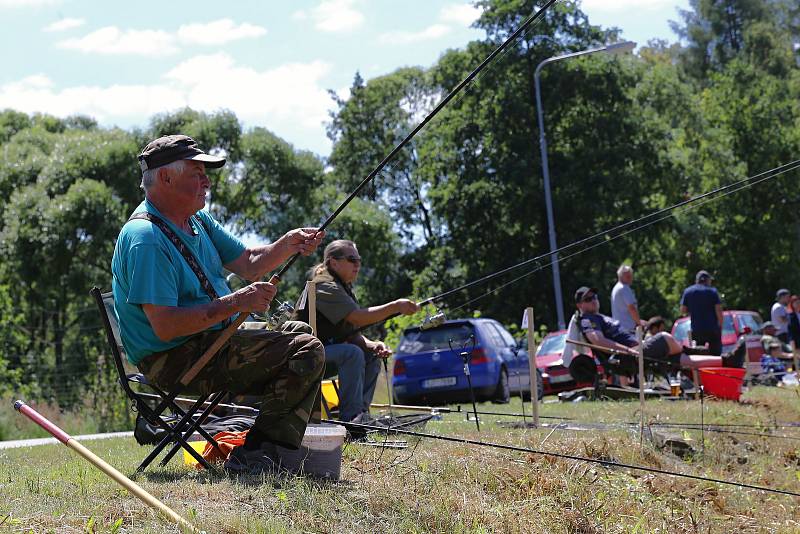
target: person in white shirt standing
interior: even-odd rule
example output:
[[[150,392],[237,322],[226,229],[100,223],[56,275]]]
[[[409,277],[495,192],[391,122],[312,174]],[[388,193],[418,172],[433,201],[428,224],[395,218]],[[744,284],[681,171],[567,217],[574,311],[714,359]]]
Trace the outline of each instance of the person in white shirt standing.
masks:
[[[779,289],[776,294],[776,300],[771,309],[771,320],[777,330],[776,335],[783,343],[788,343],[789,314],[787,307],[791,294],[788,289]]]
[[[611,305],[612,317],[619,322],[623,330],[633,333],[638,325],[644,326],[639,314],[636,297],[630,286],[633,280],[633,270],[631,266],[627,265],[621,265],[617,271],[618,280],[612,289],[611,298]]]

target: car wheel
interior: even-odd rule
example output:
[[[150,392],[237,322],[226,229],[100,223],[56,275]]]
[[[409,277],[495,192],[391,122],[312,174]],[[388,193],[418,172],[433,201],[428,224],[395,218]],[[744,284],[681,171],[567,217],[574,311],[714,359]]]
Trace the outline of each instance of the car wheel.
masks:
[[[510,388],[507,370],[503,367],[501,367],[499,379],[492,402],[496,404],[505,404],[510,402]]]

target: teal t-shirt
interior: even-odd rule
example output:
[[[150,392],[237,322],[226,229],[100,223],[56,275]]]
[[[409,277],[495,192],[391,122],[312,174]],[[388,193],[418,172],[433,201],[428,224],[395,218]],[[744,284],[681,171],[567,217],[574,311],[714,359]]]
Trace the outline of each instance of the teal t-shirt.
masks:
[[[210,303],[211,299],[202,288],[198,279],[176,247],[158,227],[146,220],[136,219],[126,223],[119,234],[112,261],[112,287],[116,314],[119,322],[122,341],[129,361],[135,365],[148,355],[182,345],[189,337],[181,337],[165,342],[157,337],[142,309],[142,304],[187,307]],[[239,257],[245,249],[244,244],[224,228],[205,211],[198,211],[195,215],[203,220],[205,227],[192,219],[193,235],[188,235],[167,219],[146,199],[132,213],[149,212],[162,218],[195,255],[212,285],[221,297],[231,292],[225,280],[223,266]],[[224,325],[220,323],[210,329],[220,329]]]

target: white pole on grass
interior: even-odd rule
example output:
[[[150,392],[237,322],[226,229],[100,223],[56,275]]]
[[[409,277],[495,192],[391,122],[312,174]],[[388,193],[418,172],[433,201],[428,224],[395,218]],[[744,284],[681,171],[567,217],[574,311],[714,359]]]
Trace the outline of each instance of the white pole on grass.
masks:
[[[531,393],[531,400],[534,426],[538,428],[539,424],[538,397],[538,375],[536,363],[536,356],[537,348],[534,335],[535,331],[534,314],[532,307],[526,308],[528,348],[529,370],[530,378],[529,382]]]
[[[640,448],[643,447],[643,441],[645,421],[645,406],[644,383],[644,350],[642,340],[642,326],[636,326],[636,337],[638,345],[638,371],[639,389],[640,411]]]

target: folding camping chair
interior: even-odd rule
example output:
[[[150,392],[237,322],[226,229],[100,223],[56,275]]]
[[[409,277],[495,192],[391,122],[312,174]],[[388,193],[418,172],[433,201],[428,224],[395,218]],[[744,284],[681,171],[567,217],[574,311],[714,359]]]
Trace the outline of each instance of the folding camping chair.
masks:
[[[148,382],[145,376],[139,373],[127,373],[123,363],[124,350],[121,340],[117,318],[113,308],[113,296],[111,292],[102,293],[99,288],[93,287],[91,293],[97,304],[119,377],[119,382],[132,404],[132,409],[136,411],[150,424],[165,431],[165,435],[138,467],[136,472],[142,472],[171,442],[173,445],[159,464],[163,467],[181,447],[207,469],[215,470],[186,440],[196,432],[219,450],[219,444],[200,426],[223,399],[227,392],[219,392],[200,396],[188,410],[181,409],[175,400],[180,391],[179,385],[169,393]],[[154,409],[148,401],[153,398],[153,394],[133,390],[132,383],[147,387],[157,395],[158,405]],[[169,408],[174,417],[169,418],[163,414]],[[178,418],[177,422],[170,424],[168,420]],[[198,410],[205,405],[205,409],[197,416]]]

